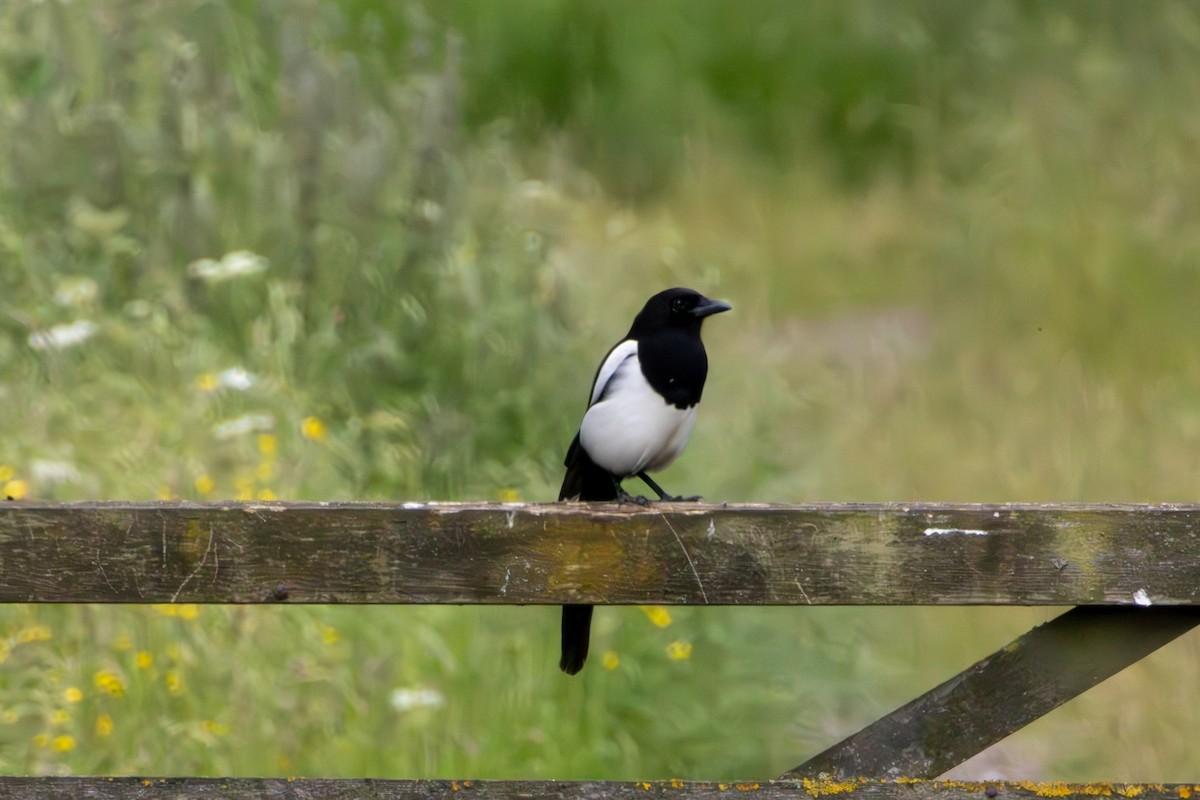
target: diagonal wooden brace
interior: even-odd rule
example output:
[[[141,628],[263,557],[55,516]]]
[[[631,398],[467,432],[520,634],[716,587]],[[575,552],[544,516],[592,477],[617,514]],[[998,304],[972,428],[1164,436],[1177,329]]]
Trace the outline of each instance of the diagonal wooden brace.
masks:
[[[1029,632],[939,686],[786,773],[782,780],[809,778],[935,778],[1199,625],[1200,607],[1080,606]]]

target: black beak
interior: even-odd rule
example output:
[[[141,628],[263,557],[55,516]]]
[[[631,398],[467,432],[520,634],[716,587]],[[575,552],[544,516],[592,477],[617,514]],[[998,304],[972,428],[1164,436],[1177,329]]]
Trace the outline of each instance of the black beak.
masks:
[[[701,303],[694,308],[691,312],[694,316],[701,319],[711,315],[731,310],[732,306],[722,301],[712,300],[704,298]]]

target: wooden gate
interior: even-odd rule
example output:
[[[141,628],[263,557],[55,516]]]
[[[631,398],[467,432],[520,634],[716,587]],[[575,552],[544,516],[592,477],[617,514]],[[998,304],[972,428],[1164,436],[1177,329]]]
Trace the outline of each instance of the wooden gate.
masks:
[[[839,793],[863,798],[1038,797],[1106,796],[1191,798],[1200,785],[936,781],[938,776],[1200,624],[1200,506],[835,504],[793,506],[664,504],[643,507],[575,504],[179,503],[8,503],[0,507],[0,603],[228,603],[848,605],[1039,605],[1076,607],[1018,638],[968,669],[784,774],[749,783],[220,779],[137,777],[1,777],[0,793],[24,797],[167,798],[188,797],[403,798],[466,797],[481,800],[542,796],[578,800],[657,796],[819,797]]]

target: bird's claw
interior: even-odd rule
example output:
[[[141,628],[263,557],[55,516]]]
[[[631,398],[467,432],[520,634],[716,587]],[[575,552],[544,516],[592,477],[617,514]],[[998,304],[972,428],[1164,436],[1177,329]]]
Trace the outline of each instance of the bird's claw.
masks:
[[[632,495],[622,490],[616,499],[617,504],[631,503],[636,505],[645,507],[649,505],[651,501],[646,497],[638,495]]]
[[[697,495],[693,496],[676,496],[666,495],[659,499],[663,502],[698,502],[702,500],[702,496]]]

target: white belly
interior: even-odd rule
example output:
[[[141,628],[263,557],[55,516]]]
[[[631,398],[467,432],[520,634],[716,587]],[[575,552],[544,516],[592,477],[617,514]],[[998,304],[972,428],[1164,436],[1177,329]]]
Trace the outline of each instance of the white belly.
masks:
[[[652,471],[664,468],[677,458],[686,445],[695,421],[696,407],[680,409],[667,403],[645,380],[641,374],[637,359],[633,357],[627,360],[612,378],[602,400],[593,404],[586,413],[580,429],[580,443],[595,463],[621,478],[633,475],[643,470]]]

